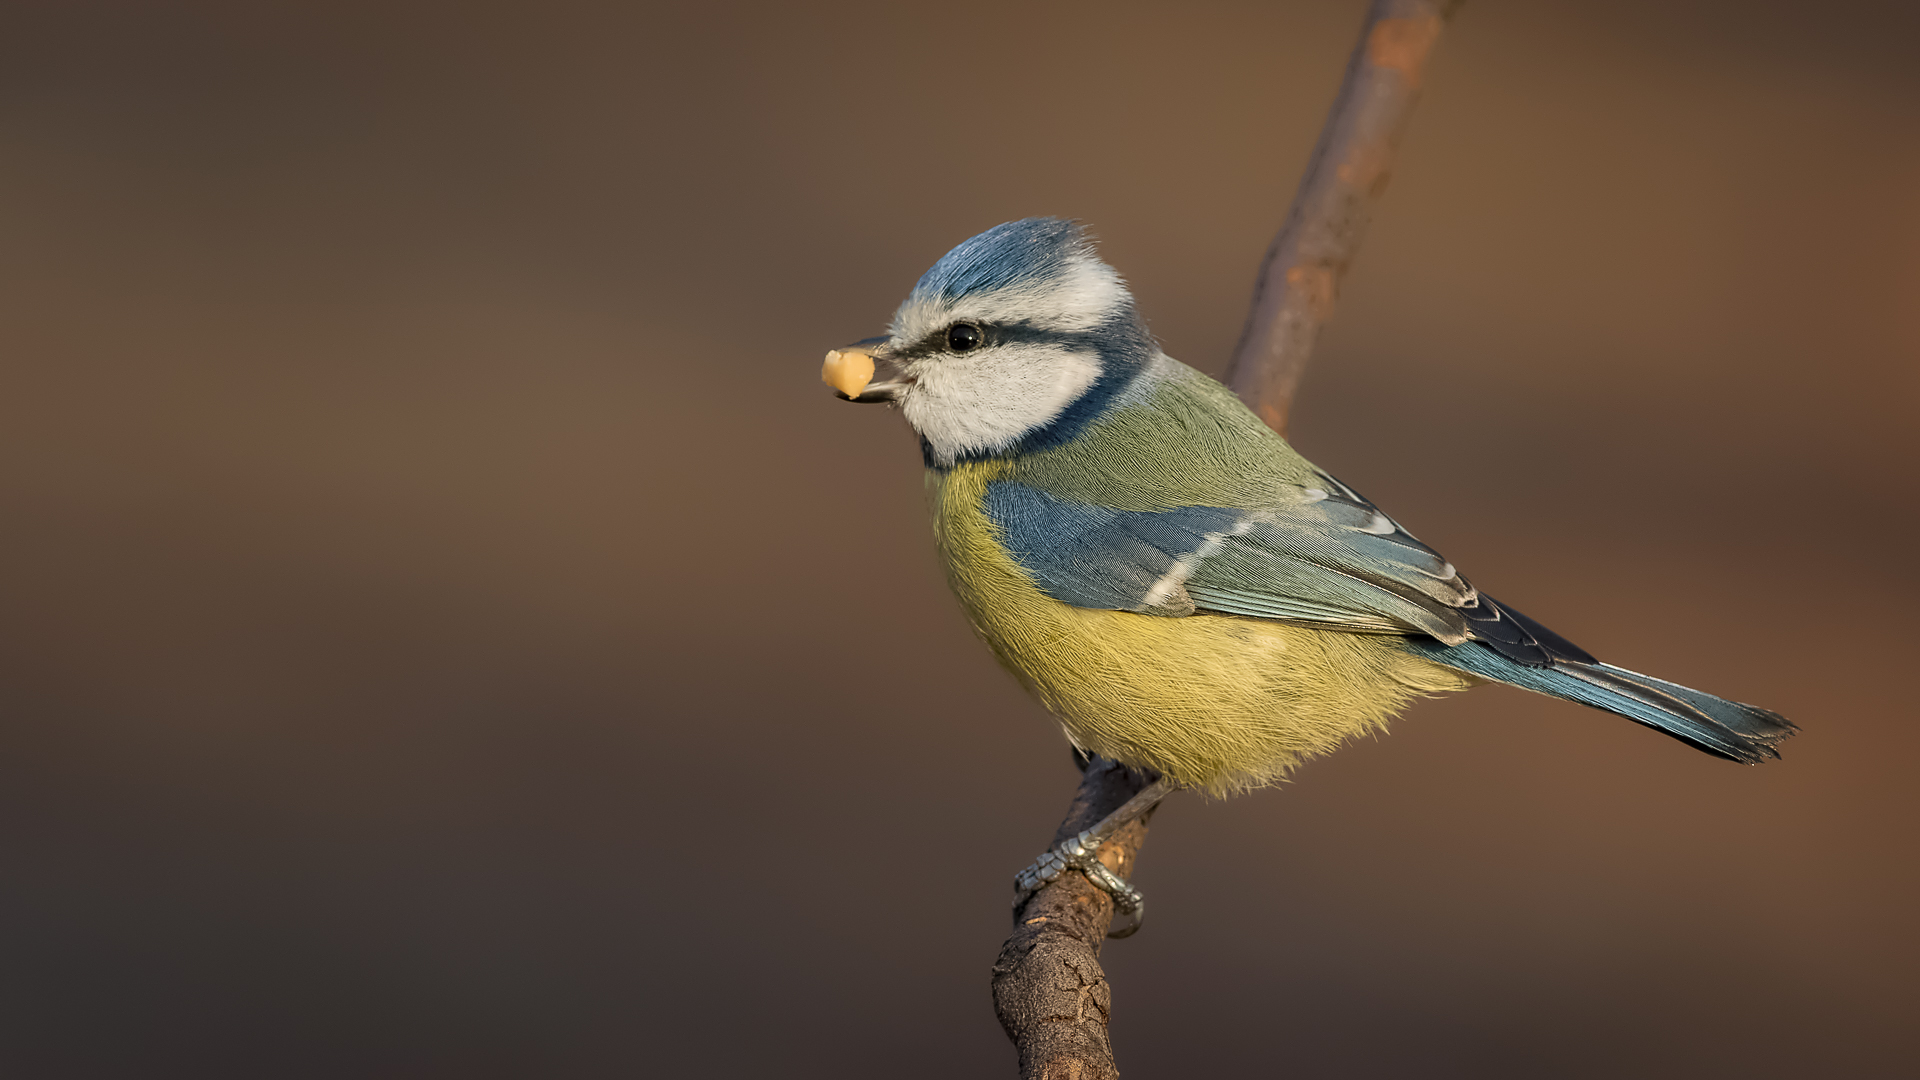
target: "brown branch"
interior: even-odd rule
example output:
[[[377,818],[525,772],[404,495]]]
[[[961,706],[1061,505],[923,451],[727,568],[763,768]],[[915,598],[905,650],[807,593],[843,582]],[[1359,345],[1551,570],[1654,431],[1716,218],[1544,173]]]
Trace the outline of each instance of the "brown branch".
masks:
[[[1330,317],[1341,281],[1362,240],[1373,206],[1387,185],[1395,149],[1418,98],[1425,66],[1443,25],[1459,1],[1375,0],[1348,68],[1342,89],[1323,129],[1287,219],[1271,245],[1260,270],[1246,326],[1229,367],[1226,383],[1270,426],[1284,435],[1292,400],[1321,326]]]
[[[1038,891],[1015,914],[1015,929],[1003,946],[992,972],[995,1011],[1018,1052],[1021,1077],[1054,1080],[1096,1080],[1117,1075],[1107,1031],[1111,994],[1097,957],[1113,917],[1112,899],[1079,872],[1068,872]],[[1087,766],[1077,793],[1051,844],[1058,844],[1092,826],[1151,783],[1154,777],[1096,757]],[[1098,858],[1121,877],[1131,877],[1134,860],[1145,838],[1150,813],[1114,834],[1099,850]]]
[[[1443,25],[1461,0],[1374,0],[1339,92],[1289,213],[1262,264],[1249,317],[1229,370],[1228,383],[1271,427],[1284,434],[1292,400],[1320,327],[1330,317],[1340,280],[1356,252],[1375,201],[1385,189],[1396,145],[1417,100],[1423,71]],[[995,1011],[1018,1052],[1020,1073],[1027,1080],[1102,1080],[1118,1076],[1109,1037],[1110,991],[1098,955],[1112,918],[1112,900],[1079,872],[1067,872],[1035,894],[1014,913],[1015,928],[992,969]],[[1058,844],[1098,821],[1152,781],[1153,777],[1095,757],[1052,843]],[[1122,877],[1130,877],[1148,826],[1144,817],[1115,834],[1099,851],[1100,860]]]

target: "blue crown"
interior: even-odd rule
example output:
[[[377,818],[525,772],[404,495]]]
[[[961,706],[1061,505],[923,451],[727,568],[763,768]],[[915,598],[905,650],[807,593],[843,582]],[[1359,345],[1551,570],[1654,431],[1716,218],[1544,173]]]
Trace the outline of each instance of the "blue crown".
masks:
[[[971,294],[1037,284],[1062,275],[1074,261],[1097,258],[1081,224],[1060,218],[1036,217],[1003,223],[962,242],[935,263],[915,285],[909,300],[952,300]]]

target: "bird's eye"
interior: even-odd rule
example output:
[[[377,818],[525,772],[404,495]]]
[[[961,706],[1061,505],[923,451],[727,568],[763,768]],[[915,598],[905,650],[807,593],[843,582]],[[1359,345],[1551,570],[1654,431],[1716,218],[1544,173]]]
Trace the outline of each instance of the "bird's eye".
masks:
[[[954,352],[966,352],[978,347],[984,340],[982,332],[978,327],[968,324],[956,324],[947,331],[947,343]]]

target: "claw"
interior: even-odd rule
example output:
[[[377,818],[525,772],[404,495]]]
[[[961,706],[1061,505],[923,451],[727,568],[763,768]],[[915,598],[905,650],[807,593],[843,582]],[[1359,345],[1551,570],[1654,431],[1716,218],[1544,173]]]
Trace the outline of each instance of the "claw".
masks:
[[[1128,919],[1118,930],[1110,929],[1107,936],[1120,939],[1136,933],[1143,921],[1144,897],[1139,890],[1098,860],[1097,852],[1103,841],[1087,829],[1043,854],[1016,876],[1015,913],[1019,911],[1034,894],[1068,870],[1079,870],[1093,885],[1112,896],[1116,914]]]

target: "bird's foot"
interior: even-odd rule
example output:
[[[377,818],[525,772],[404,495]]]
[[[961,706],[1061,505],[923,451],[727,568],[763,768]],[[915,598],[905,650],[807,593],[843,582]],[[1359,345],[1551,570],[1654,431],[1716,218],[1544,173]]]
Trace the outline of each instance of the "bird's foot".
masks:
[[[1111,895],[1116,913],[1124,921],[1108,932],[1108,937],[1121,938],[1129,936],[1139,929],[1144,916],[1144,896],[1140,891],[1098,859],[1097,853],[1104,840],[1095,836],[1095,830],[1089,828],[1043,854],[1016,876],[1015,913],[1019,912],[1033,895],[1069,870],[1079,870],[1094,886]]]

